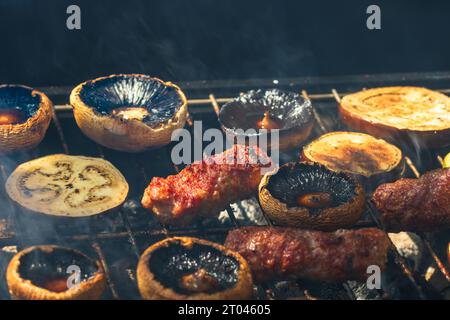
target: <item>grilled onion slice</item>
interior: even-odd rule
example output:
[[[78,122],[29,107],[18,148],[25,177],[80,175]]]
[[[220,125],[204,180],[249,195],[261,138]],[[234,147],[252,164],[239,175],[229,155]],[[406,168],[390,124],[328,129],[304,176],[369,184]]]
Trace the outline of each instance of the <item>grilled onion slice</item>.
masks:
[[[322,164],[332,171],[341,171],[355,175],[365,185],[372,185],[376,186],[380,183],[397,179],[403,172],[405,167],[401,150],[395,146],[385,141],[363,133],[353,132],[332,132],[321,136],[312,142],[304,148],[301,157],[304,160]]]
[[[104,159],[58,154],[33,160],[18,166],[8,179],[6,185],[7,194],[15,201],[29,210],[55,216],[80,217],[98,214],[118,206],[124,201],[128,193],[129,187],[123,175],[110,163]]]
[[[411,142],[427,147],[439,147],[450,145],[450,98],[444,94],[424,88],[416,87],[384,87],[366,90],[345,96],[340,103],[339,110],[344,123],[353,129],[363,131],[377,137],[391,140]]]

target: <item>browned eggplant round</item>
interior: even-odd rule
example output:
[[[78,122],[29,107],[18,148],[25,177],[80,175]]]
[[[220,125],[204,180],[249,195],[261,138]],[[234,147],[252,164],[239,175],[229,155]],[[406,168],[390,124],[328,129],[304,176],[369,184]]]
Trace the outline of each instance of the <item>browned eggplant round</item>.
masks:
[[[19,85],[2,85],[0,88],[0,154],[5,154],[31,148],[39,144],[44,137],[52,118],[53,109],[53,105],[49,98],[43,93],[28,87]]]
[[[350,128],[368,133],[376,137],[398,142],[404,144],[413,144],[427,148],[439,148],[450,145],[450,98],[439,92],[419,87],[381,87],[361,91],[345,96],[340,103],[339,110],[342,121]]]
[[[325,134],[316,139],[303,148],[301,155],[301,160],[322,164],[332,171],[341,172],[345,172],[353,175],[368,189],[373,189],[381,183],[392,181],[399,178],[404,172],[405,166],[401,150],[394,145],[384,140],[376,138],[367,134],[355,132],[344,132],[339,131]]]

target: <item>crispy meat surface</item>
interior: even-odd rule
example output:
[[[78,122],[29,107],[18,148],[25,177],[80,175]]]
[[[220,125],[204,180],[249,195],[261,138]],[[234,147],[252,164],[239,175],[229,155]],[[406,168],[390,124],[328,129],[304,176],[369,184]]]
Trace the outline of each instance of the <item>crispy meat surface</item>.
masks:
[[[387,236],[382,230],[371,228],[356,230],[340,230],[333,232],[310,231],[292,228],[272,227],[243,227],[229,232],[225,244],[229,248],[241,254],[248,262],[255,281],[261,282],[272,279],[300,278],[330,282],[349,280],[360,280],[368,278],[367,268],[371,265],[376,265],[383,269],[386,263],[389,244]]]
[[[393,183],[389,183],[381,185],[377,188],[373,195],[373,201],[381,215],[381,220],[389,231],[404,231],[427,232],[441,230],[450,228],[450,169],[438,169],[426,173],[418,179],[400,179]]]
[[[262,169],[271,165],[270,159],[264,151],[255,146],[250,147],[241,145],[234,145],[233,147],[220,154],[209,157],[200,162],[194,163],[181,171],[176,175],[172,175],[165,178],[156,177],[152,179],[143,196],[142,205],[153,212],[162,224],[173,225],[185,225],[197,217],[214,215],[224,209],[227,204],[253,196],[257,192],[257,188],[263,173]]]

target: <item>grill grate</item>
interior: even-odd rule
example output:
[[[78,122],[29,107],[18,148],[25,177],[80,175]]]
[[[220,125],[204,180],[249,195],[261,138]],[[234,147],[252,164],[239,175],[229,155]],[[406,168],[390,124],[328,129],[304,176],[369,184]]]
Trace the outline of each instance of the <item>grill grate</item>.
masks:
[[[0,222],[4,224],[4,231],[0,233],[0,247],[16,245],[19,250],[31,245],[46,243],[54,243],[78,248],[100,259],[106,272],[109,291],[104,298],[138,298],[134,270],[140,255],[147,246],[165,237],[181,235],[202,237],[222,242],[228,230],[249,223],[248,219],[239,219],[230,205],[226,209],[230,222],[220,223],[215,219],[194,225],[190,228],[167,228],[161,225],[139,206],[140,196],[152,176],[164,176],[178,172],[183,168],[172,165],[170,159],[171,146],[138,154],[125,154],[102,148],[82,135],[73,120],[70,106],[65,104],[70,88],[55,88],[43,89],[55,102],[62,103],[56,105],[52,124],[42,144],[34,150],[3,159],[0,165],[0,204],[4,204],[4,210],[0,214]],[[130,185],[130,196],[123,206],[106,214],[79,220],[60,220],[29,213],[8,199],[3,186],[6,179],[17,164],[44,155],[60,152],[101,157],[111,161],[126,177]],[[340,128],[333,116],[342,93],[358,89],[357,79],[345,78],[342,83],[336,80],[330,81],[333,87],[326,91],[316,91],[328,85],[322,83],[312,85],[306,81],[278,80],[279,84],[288,83],[285,89],[300,92],[312,101],[316,125],[311,138]],[[232,99],[223,97],[236,95],[240,90],[253,87],[247,81],[245,85],[227,85],[211,88],[204,84],[196,89],[191,85],[187,95],[195,98],[188,100],[191,112],[186,126],[192,131],[193,120],[201,120],[209,126],[218,127],[216,114],[220,109],[220,105]],[[354,283],[350,282],[339,285],[325,285],[324,291],[321,284],[297,281],[281,287],[275,283],[255,288],[255,297],[269,299],[289,297],[299,297],[303,299],[315,299],[317,292],[326,291],[325,298],[356,299]],[[436,249],[429,235],[420,235],[424,242],[426,250],[448,283],[440,293],[429,287],[423,276],[414,271],[391,243],[395,266],[400,276],[405,278],[415,293],[407,296],[421,299],[441,297],[441,293],[450,288],[449,272]],[[418,177],[420,173],[442,164],[442,155],[450,150],[441,150],[423,159],[417,151],[407,149],[405,159],[411,175]],[[389,81],[399,83],[413,81],[438,82],[450,81],[450,74],[446,76],[418,75],[408,78],[403,75],[397,80],[392,76]],[[377,214],[372,204],[368,201],[368,219],[359,222],[357,227],[374,225],[384,230],[377,218]],[[0,279],[0,297],[8,297],[5,281]],[[374,77],[371,81],[365,81],[364,85],[383,81],[388,76],[378,78]],[[256,81],[254,86],[267,87],[272,86],[271,82]],[[265,224],[272,225],[270,221],[262,211]],[[288,156],[295,159],[297,151]],[[222,95],[218,98],[212,92],[218,92]],[[383,297],[384,292],[380,292],[377,297]],[[450,93],[450,89],[444,89],[443,92]],[[3,272],[6,265],[2,263]]]

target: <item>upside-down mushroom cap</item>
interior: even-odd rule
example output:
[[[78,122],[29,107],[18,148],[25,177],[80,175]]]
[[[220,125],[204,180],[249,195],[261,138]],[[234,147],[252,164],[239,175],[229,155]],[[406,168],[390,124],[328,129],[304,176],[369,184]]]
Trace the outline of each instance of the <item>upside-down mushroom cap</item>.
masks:
[[[314,121],[311,102],[300,95],[296,93],[283,91],[278,89],[264,90],[252,90],[241,95],[232,101],[222,106],[219,115],[219,122],[229,138],[239,141],[249,141],[249,139],[259,137],[264,134],[257,129],[267,129],[270,134],[270,129],[279,129],[279,144],[278,148],[283,151],[298,147],[301,143],[307,139],[311,131]],[[268,139],[268,147],[275,147],[275,145]],[[247,129],[252,129],[257,130],[252,132]]]
[[[100,263],[93,260],[78,250],[58,246],[48,245],[30,247],[16,254],[9,263],[6,276],[10,295],[13,299],[30,300],[90,300],[99,299],[103,292],[106,286],[106,279]],[[74,275],[73,279],[68,278],[72,275]]]
[[[139,290],[143,298],[149,300],[169,299],[180,300],[190,299],[199,300],[249,299],[252,294],[252,277],[247,263],[241,255],[228,249],[221,245],[201,239],[186,237],[175,237],[163,240],[149,247],[140,258],[137,270],[137,277]]]
[[[136,74],[120,74],[99,78],[82,83],[73,89],[70,98],[76,122],[84,134],[103,146],[120,151],[133,152],[139,152],[151,148],[163,146],[170,143],[173,131],[185,125],[187,114],[187,99],[179,87],[169,82],[165,82],[159,79],[144,75]]]
[[[351,176],[345,173],[334,172],[321,165],[306,163],[296,163],[290,162],[263,177],[259,186],[259,199],[263,210],[277,225],[301,227],[305,229],[334,230],[352,226],[361,216],[365,208],[365,193],[359,182]]]
[[[39,144],[44,137],[52,118],[53,109],[53,105],[49,98],[44,94],[29,87],[18,85],[2,85],[0,88],[0,154],[5,154],[31,148]]]

